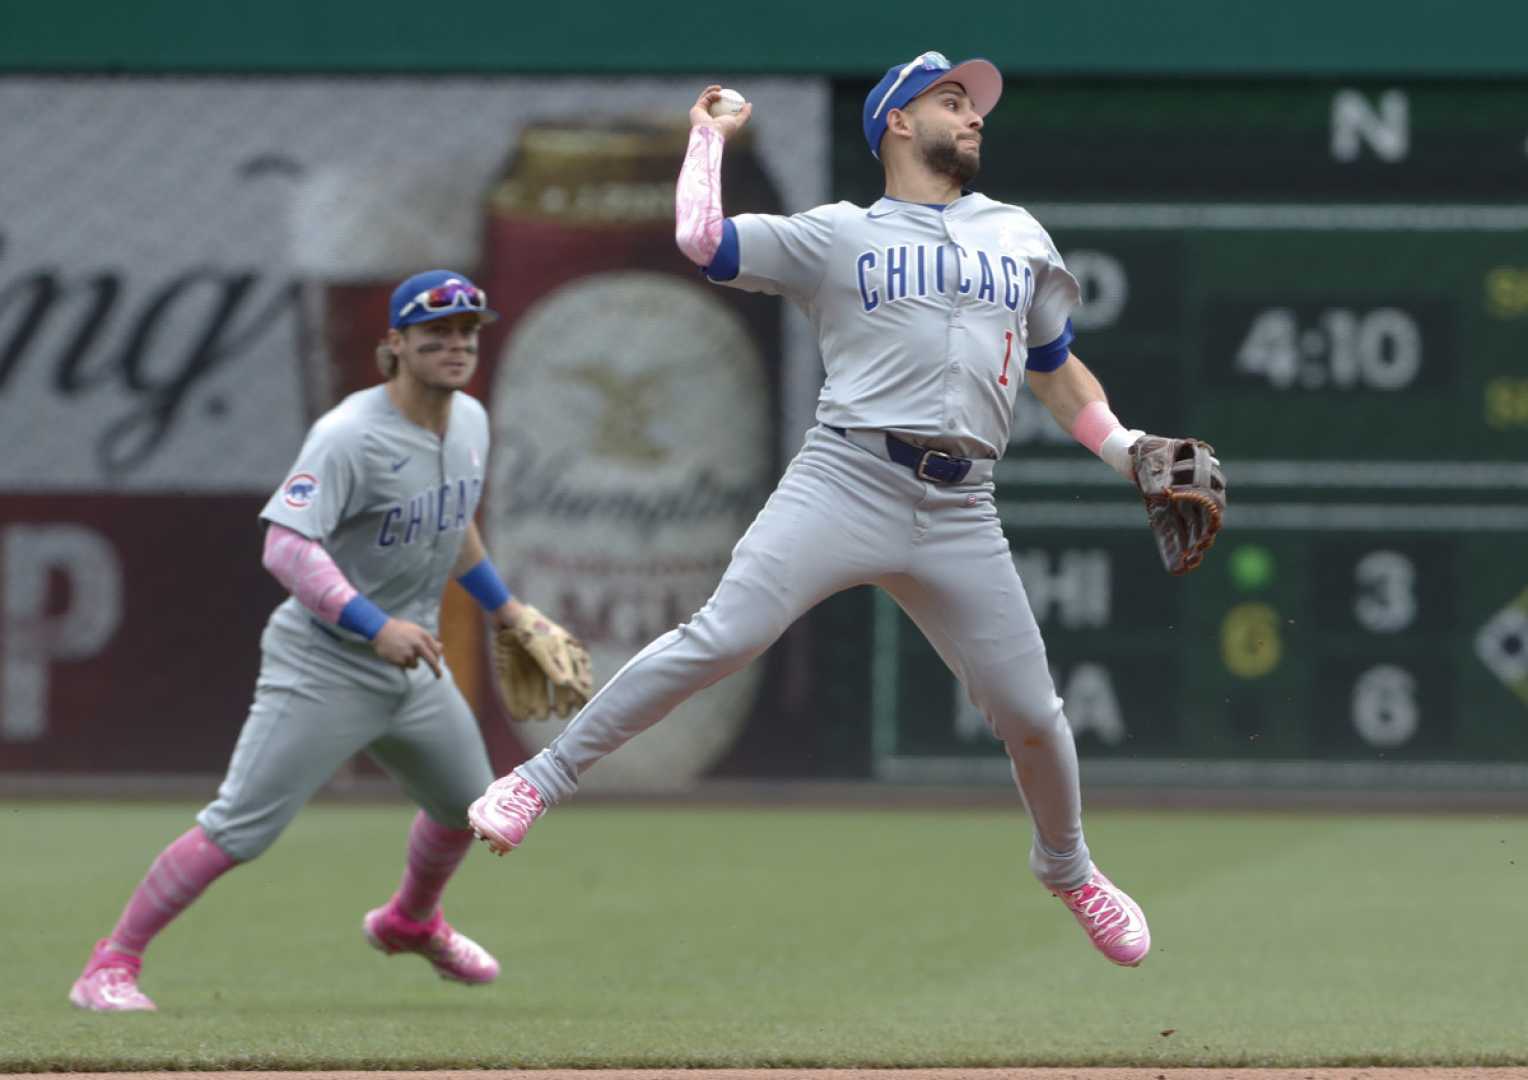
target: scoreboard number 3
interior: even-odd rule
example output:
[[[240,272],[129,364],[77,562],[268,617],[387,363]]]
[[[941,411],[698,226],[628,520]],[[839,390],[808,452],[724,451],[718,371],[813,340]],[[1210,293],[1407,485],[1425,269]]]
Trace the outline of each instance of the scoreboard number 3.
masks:
[[[1379,550],[1364,555],[1356,564],[1355,575],[1359,590],[1354,603],[1354,613],[1357,620],[1367,631],[1385,634],[1396,633],[1409,627],[1416,618],[1418,607],[1415,590],[1416,574],[1414,563],[1407,556],[1395,551]]]

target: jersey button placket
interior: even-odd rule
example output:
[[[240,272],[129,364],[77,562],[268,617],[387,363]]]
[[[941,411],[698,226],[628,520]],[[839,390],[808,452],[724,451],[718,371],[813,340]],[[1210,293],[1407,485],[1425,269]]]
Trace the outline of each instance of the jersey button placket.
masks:
[[[956,429],[955,408],[959,387],[960,364],[956,358],[960,352],[960,342],[963,331],[963,300],[959,285],[964,270],[960,253],[962,249],[960,238],[950,226],[949,214],[947,209],[942,215],[946,235],[952,247],[952,276],[948,284],[951,292],[950,332],[947,336],[949,351],[945,390],[941,404],[945,430],[952,431]]]
[[[947,365],[941,405],[942,414],[945,418],[945,428],[950,429],[956,425],[953,417],[955,401],[959,390],[959,377],[961,366],[955,358],[960,352],[960,338],[962,327],[959,320],[960,310],[958,306],[951,316],[952,320],[951,332],[948,336],[949,346],[949,361]]]

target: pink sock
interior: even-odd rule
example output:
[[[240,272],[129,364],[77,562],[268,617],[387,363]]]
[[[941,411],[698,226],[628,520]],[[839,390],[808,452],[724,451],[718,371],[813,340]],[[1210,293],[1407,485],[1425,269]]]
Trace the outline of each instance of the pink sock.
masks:
[[[406,866],[401,885],[393,900],[394,907],[416,922],[428,921],[434,914],[446,884],[472,846],[474,835],[470,829],[453,829],[436,823],[421,811],[415,818],[410,831]]]
[[[135,956],[141,954],[153,938],[200,895],[211,883],[237,863],[216,846],[198,824],[170,844],[155,860],[129,900],[116,926],[105,943],[113,950]]]

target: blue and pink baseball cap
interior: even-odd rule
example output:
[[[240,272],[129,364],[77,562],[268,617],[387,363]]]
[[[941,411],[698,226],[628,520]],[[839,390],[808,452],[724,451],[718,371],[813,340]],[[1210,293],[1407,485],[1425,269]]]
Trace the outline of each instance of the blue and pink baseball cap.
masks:
[[[391,296],[389,307],[389,326],[397,329],[464,312],[477,313],[485,324],[497,320],[497,313],[487,308],[486,293],[471,282],[465,275],[449,270],[430,270],[413,275],[397,286]]]
[[[871,152],[878,160],[881,141],[885,133],[889,111],[901,108],[935,85],[954,81],[962,86],[978,114],[984,116],[997,104],[1002,92],[1002,77],[997,68],[986,59],[974,58],[954,65],[940,52],[928,51],[903,64],[892,65],[867,96],[863,111],[863,131]]]

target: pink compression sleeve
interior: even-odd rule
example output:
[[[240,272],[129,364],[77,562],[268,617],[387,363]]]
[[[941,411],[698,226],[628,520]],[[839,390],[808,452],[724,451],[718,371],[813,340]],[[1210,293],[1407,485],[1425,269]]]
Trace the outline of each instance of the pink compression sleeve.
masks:
[[[1114,431],[1124,427],[1103,400],[1094,400],[1083,407],[1075,418],[1072,429],[1073,437],[1096,455],[1101,455],[1101,448],[1106,438]]]
[[[675,204],[676,220],[676,239],[679,249],[691,260],[703,268],[711,264],[721,243],[723,231],[720,172],[724,139],[714,127],[702,124],[692,127],[686,156],[677,183]]]
[[[273,522],[267,528],[262,564],[304,606],[328,623],[337,624],[342,610],[358,593],[319,543]]]

